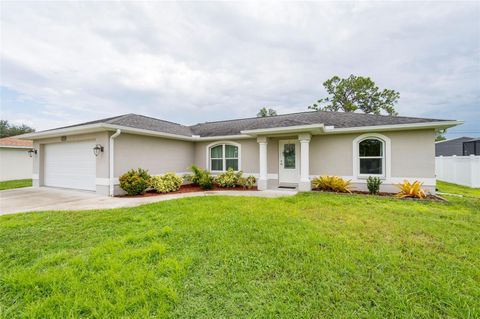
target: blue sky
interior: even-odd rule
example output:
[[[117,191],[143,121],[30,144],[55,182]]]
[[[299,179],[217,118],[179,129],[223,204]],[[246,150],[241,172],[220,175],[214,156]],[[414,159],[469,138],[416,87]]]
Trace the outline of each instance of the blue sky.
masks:
[[[422,2],[230,3],[211,2],[191,3],[129,2],[1,2],[0,60],[1,66],[1,117],[16,123],[25,123],[40,130],[127,113],[137,113],[186,124],[208,121],[253,116],[263,106],[273,107],[281,113],[304,111],[313,102],[325,95],[322,83],[333,75],[346,76],[350,74],[369,76],[382,88],[399,90],[401,96],[397,109],[400,115],[465,120],[465,124],[449,131],[448,137],[480,135],[480,2]]]

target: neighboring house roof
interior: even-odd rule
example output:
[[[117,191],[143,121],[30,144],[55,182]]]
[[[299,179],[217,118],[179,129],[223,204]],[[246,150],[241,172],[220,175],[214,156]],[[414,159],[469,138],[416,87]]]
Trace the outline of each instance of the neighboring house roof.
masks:
[[[0,138],[0,147],[5,148],[30,148],[33,146],[33,142],[30,140],[21,140],[14,137],[8,137],[4,138]]]
[[[474,140],[474,138],[470,137],[461,137],[457,138],[451,139],[435,142],[435,156],[450,156],[454,155],[461,156],[463,155],[463,143],[466,142]]]
[[[258,117],[221,121],[201,123],[190,126],[179,124],[137,114],[128,114],[54,129],[25,135],[24,138],[38,138],[56,132],[60,133],[82,128],[92,130],[100,127],[111,130],[116,129],[129,128],[134,129],[138,132],[156,132],[163,133],[167,136],[175,136],[187,139],[193,138],[241,135],[245,135],[257,130],[270,130],[275,128],[306,127],[327,130],[345,130],[351,128],[362,128],[366,129],[371,127],[394,126],[399,127],[404,126],[408,128],[421,127],[450,127],[463,122],[435,119],[353,113],[314,111],[304,112],[287,114],[268,117]]]
[[[442,140],[434,142],[437,143],[435,144],[449,142],[462,143],[463,141],[467,141],[474,140],[476,139],[471,137],[467,137],[463,136],[465,137],[460,137],[449,139]]]

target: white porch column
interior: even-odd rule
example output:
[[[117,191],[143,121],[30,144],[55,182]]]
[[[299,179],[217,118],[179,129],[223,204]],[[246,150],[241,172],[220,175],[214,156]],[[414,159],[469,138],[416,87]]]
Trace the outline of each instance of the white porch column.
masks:
[[[300,182],[298,187],[300,191],[311,191],[311,182],[309,176],[309,143],[312,135],[308,134],[300,134],[298,137],[301,145],[300,146]]]
[[[267,137],[259,137],[258,136],[257,141],[259,144],[259,167],[260,171],[259,174],[260,174],[259,178],[257,182],[257,186],[259,190],[266,190],[267,188],[268,171],[267,160],[267,147],[268,143],[267,141]]]

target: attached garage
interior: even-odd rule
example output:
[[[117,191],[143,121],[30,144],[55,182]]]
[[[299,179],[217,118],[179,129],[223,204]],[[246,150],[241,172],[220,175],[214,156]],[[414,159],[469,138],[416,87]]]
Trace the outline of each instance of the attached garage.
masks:
[[[44,149],[44,186],[67,188],[94,191],[96,190],[96,159],[92,150],[95,145],[95,140],[87,140],[89,141],[70,142],[45,144]]]

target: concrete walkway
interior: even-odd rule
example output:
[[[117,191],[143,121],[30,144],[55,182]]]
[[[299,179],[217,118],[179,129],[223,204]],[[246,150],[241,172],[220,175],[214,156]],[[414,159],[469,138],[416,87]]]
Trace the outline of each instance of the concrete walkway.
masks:
[[[138,206],[144,204],[187,197],[210,196],[214,195],[229,196],[279,197],[284,196],[295,195],[298,191],[288,190],[245,191],[210,191],[174,194],[169,194],[158,196],[139,198],[123,198],[99,196],[91,192],[87,192],[43,187],[39,188],[28,187],[16,189],[0,191],[0,215],[31,211],[60,210],[74,210],[103,209]]]

